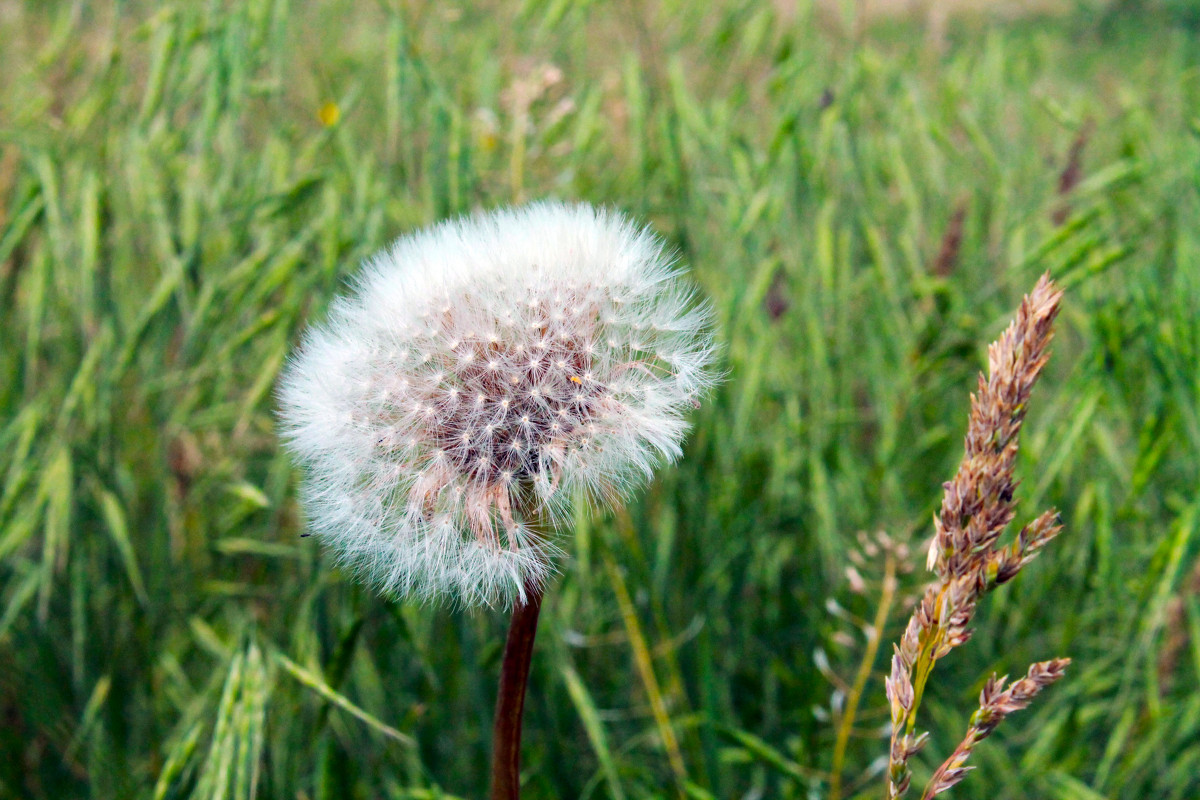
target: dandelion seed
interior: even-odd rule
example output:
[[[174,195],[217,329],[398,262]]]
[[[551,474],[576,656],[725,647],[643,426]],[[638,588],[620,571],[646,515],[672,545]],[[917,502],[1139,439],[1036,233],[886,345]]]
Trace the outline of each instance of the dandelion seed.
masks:
[[[509,604],[540,588],[554,570],[559,551],[552,528],[569,517],[573,496],[601,504],[615,503],[646,480],[656,466],[679,456],[687,411],[714,380],[710,311],[695,304],[656,237],[614,214],[586,206],[545,203],[445,223],[402,239],[369,261],[352,294],[337,301],[327,322],[310,331],[282,377],[280,400],[283,435],[307,474],[301,492],[312,528],[341,559],[389,594],[476,604]],[[664,322],[661,328],[646,326],[647,318]]]

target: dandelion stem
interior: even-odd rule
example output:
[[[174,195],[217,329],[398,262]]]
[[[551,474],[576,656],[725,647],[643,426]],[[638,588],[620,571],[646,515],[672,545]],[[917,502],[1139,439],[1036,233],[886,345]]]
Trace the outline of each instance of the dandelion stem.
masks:
[[[491,800],[518,800],[520,791],[520,748],[524,700],[542,598],[541,588],[530,584],[526,590],[526,600],[514,606],[503,657],[493,731],[492,785]]]

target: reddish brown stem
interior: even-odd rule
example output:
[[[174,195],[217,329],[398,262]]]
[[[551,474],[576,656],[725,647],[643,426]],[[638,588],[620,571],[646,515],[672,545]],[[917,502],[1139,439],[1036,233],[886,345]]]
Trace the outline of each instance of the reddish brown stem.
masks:
[[[520,791],[520,749],[523,710],[528,676],[542,598],[541,590],[535,587],[527,587],[526,601],[514,606],[503,657],[493,732],[493,746],[491,800],[518,800]]]

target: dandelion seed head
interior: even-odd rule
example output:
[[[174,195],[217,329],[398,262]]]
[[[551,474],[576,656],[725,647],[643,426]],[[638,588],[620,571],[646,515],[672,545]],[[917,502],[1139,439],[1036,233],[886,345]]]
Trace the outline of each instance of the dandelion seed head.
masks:
[[[616,214],[581,205],[545,203],[448,222],[403,238],[368,262],[351,293],[335,301],[327,321],[309,331],[288,366],[279,389],[281,425],[286,443],[306,471],[301,493],[312,528],[351,568],[389,594],[504,606],[549,579],[560,553],[552,528],[565,520],[575,496],[599,505],[615,504],[648,479],[657,466],[677,458],[687,426],[684,415],[714,382],[710,312],[681,280],[658,238]]]

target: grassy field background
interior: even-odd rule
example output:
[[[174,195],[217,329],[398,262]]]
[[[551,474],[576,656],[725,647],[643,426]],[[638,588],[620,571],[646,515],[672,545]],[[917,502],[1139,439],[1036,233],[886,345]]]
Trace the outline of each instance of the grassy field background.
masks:
[[[985,676],[1061,654],[1076,659],[1067,677],[978,749],[975,771],[952,796],[1003,798],[1198,798],[1200,787],[1200,22],[1187,3],[1086,5],[1053,17],[951,19],[933,44],[919,21],[856,21],[850,3],[825,16],[798,4],[651,2],[312,3],[245,0],[234,2],[0,3],[0,714],[0,796],[39,798],[481,798],[504,615],[388,603],[350,582],[303,533],[293,470],[274,436],[272,386],[291,346],[368,254],[402,232],[469,209],[549,196],[612,204],[648,221],[676,247],[717,309],[728,379],[697,414],[686,457],[622,513],[578,523],[543,615],[526,718],[527,797],[827,798],[835,737],[878,601],[879,556],[861,559],[868,589],[858,594],[845,574],[862,532],[884,530],[913,549],[902,592],[911,603],[924,581],[922,542],[959,455],[974,374],[1023,293],[1047,270],[1068,288],[1051,364],[1032,404],[1018,469],[1022,520],[1056,504],[1067,530],[1020,578],[984,603],[974,640],[943,662],[924,710],[933,738],[916,765],[917,785],[957,743]],[[882,670],[908,612],[903,602],[892,609],[844,758],[845,796],[881,797],[886,737]]]

